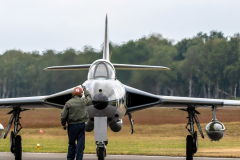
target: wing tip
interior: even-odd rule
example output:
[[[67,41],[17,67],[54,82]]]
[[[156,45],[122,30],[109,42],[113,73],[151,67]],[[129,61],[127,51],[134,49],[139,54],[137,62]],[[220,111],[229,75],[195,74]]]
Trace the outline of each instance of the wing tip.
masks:
[[[167,67],[163,70],[171,70],[171,69]]]

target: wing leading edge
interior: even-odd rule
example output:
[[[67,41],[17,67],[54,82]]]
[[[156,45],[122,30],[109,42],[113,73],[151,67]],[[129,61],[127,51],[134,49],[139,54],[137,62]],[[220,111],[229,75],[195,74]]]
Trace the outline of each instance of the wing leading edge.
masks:
[[[160,107],[182,107],[188,105],[196,105],[199,107],[208,107],[214,105],[218,106],[219,107],[221,106],[225,108],[239,108],[240,106],[240,101],[238,100],[232,100],[218,99],[200,98],[185,97],[171,96],[159,96],[161,99],[161,103]]]
[[[181,108],[187,108],[189,104],[190,105],[196,105],[196,107],[201,107],[205,108],[214,106],[228,108],[239,108],[240,106],[240,101],[236,100],[213,99],[203,98],[180,97],[174,96],[161,96],[148,93],[125,85],[124,84],[127,95],[127,113],[129,113],[148,108],[152,107]]]
[[[52,70],[51,71],[57,70],[55,71],[60,70],[88,70],[90,68],[91,64],[85,64],[81,65],[73,65],[59,66],[54,66],[45,68],[44,70],[50,70],[48,71]]]
[[[72,98],[72,92],[74,88],[73,88],[66,90],[52,95],[46,96],[25,97],[12,98],[8,98],[0,99],[0,109],[8,108],[12,108],[12,106],[16,105],[20,105],[22,109],[23,108],[28,108],[26,109],[35,108],[48,108],[53,107],[62,109],[67,101]],[[80,87],[79,85],[78,87]]]
[[[13,106],[14,105],[19,105],[24,108],[47,108],[51,106],[48,106],[45,102],[45,98],[48,96],[37,96],[35,97],[26,97],[12,98],[8,98],[0,99],[0,109],[8,108]]]
[[[162,66],[158,66],[144,65],[140,65],[124,64],[114,64],[112,65],[116,68],[114,69],[121,70],[170,70],[170,68]]]

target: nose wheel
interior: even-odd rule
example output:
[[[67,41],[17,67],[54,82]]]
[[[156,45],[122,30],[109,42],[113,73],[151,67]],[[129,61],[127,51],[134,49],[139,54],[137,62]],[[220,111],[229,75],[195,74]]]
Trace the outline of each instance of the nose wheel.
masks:
[[[98,156],[98,160],[105,160],[106,152],[107,151],[103,148],[98,148],[98,152],[97,150],[98,154],[97,152]]]
[[[106,142],[97,142],[97,148],[96,149],[98,160],[105,160],[106,154],[106,145],[104,145],[108,143]]]

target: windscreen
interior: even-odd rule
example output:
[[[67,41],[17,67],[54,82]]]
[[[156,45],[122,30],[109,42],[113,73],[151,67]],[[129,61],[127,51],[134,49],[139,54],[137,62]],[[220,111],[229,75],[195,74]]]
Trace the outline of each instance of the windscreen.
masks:
[[[112,79],[116,78],[115,77],[115,71],[112,65],[106,62],[101,62],[103,61],[96,63],[94,63],[90,68],[88,74],[88,79],[92,79],[100,77]]]
[[[108,77],[108,74],[106,66],[102,63],[99,63],[96,69],[95,73],[95,77]]]

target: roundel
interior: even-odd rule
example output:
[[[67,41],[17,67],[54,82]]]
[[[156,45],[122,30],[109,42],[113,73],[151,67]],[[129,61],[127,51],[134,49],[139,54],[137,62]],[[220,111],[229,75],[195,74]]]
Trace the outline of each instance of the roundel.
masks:
[[[80,90],[78,88],[74,91],[79,92]]]

